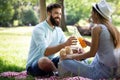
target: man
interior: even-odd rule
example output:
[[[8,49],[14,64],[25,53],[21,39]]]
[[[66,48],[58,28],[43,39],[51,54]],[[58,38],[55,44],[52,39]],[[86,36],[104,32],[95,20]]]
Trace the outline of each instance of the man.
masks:
[[[26,67],[27,71],[27,73],[33,76],[42,76],[49,75],[49,76],[58,70],[55,69],[57,69],[57,65],[59,61],[59,57],[55,57],[54,59],[54,54],[58,52],[60,50],[66,46],[70,46],[71,45],[76,44],[77,41],[75,37],[71,37],[66,40],[65,36],[62,30],[58,26],[60,23],[62,11],[61,13],[61,7],[62,9],[61,5],[57,4],[49,4],[51,5],[47,6],[47,15],[48,15],[46,20],[42,22],[35,26],[35,27],[32,34],[30,49],[29,53]]]

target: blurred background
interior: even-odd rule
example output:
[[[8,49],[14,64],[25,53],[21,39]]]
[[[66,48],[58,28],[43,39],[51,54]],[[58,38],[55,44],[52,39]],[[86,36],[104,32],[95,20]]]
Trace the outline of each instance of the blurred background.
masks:
[[[0,0],[0,73],[7,71],[24,71],[26,67],[26,62],[30,44],[31,36],[32,31],[35,25],[42,21],[46,19],[46,6],[51,3],[55,3],[55,2],[59,3],[63,6],[62,10],[63,14],[62,13],[62,18],[60,26],[64,32],[66,36],[67,37],[71,36],[74,32],[74,28],[75,26],[80,29],[79,30],[78,32],[80,32],[85,39],[91,40],[91,37],[89,29],[90,24],[89,24],[88,20],[90,16],[91,12],[91,5],[94,3],[100,1],[98,0]],[[120,0],[107,0],[112,6],[114,8],[114,12],[112,17],[113,19],[112,21],[114,24],[119,30],[120,32]],[[1,80],[13,80],[15,79],[2,78],[0,77]],[[88,50],[89,49],[88,47],[84,50]]]
[[[87,20],[89,18],[91,11],[91,5],[94,3],[100,1],[98,0],[70,0],[72,1],[68,0],[0,0],[0,27],[6,27],[23,26],[33,26],[37,24],[38,22],[39,24],[40,18],[44,18],[41,13],[45,12],[47,10],[45,10],[46,8],[45,7],[50,3],[54,3],[56,2],[62,4],[63,8],[64,15],[63,17],[65,20],[65,24],[68,25],[74,25],[76,23],[80,22],[82,20]],[[106,0],[111,3],[113,7],[115,11],[114,10],[114,15],[111,17],[113,17],[113,21],[116,25],[120,24],[120,19],[119,21],[120,15],[120,11],[119,7],[120,5],[120,1],[118,0]],[[65,31],[67,30],[62,29]]]

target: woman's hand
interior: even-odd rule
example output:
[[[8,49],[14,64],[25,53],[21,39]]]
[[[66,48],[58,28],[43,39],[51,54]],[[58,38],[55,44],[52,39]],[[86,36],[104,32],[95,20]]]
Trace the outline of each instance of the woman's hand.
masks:
[[[73,54],[81,54],[85,52],[84,49],[77,47],[72,47]]]
[[[84,39],[85,43],[89,46],[91,46],[91,42],[88,41]]]
[[[60,59],[62,60],[69,59],[79,60],[81,59],[78,59],[78,56],[81,54],[70,54],[66,55]]]
[[[62,55],[61,60],[69,59],[72,59],[73,54],[68,54],[63,56]]]
[[[80,48],[79,49],[78,54],[81,54],[85,52],[84,49]]]

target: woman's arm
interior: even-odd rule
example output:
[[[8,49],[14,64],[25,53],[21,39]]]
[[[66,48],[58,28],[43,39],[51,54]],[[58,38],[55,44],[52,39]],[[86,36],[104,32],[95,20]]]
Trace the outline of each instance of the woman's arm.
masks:
[[[95,56],[96,53],[98,49],[99,43],[99,37],[100,39],[99,35],[100,37],[101,28],[99,27],[94,27],[94,29],[92,31],[92,40],[91,44],[90,51],[86,52],[82,54],[78,54],[66,55],[66,58],[64,58],[65,60],[67,58],[68,59],[78,59],[76,60],[80,59],[78,60],[89,58]]]
[[[89,45],[91,48],[91,42],[85,39],[84,40],[88,47]]]

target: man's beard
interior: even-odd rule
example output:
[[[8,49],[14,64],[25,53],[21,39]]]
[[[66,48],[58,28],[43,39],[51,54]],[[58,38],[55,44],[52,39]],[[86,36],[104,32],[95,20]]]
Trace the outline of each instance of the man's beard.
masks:
[[[59,26],[60,22],[60,18],[58,17],[53,18],[52,14],[50,17],[50,20],[53,26]],[[54,20],[56,19],[59,19],[59,21]]]

